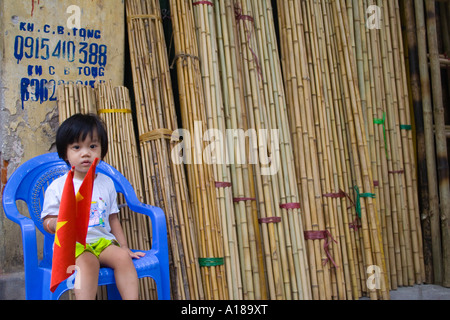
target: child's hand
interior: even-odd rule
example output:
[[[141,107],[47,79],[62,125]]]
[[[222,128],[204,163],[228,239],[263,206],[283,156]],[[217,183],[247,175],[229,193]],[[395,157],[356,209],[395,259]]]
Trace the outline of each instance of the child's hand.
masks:
[[[139,259],[141,257],[145,256],[145,253],[143,252],[134,252],[129,249],[128,247],[127,250],[131,258],[135,259]]]

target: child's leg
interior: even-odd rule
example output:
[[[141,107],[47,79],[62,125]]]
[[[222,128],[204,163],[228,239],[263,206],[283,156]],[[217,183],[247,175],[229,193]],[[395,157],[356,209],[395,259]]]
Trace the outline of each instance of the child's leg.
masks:
[[[98,283],[98,279],[100,264],[98,258],[90,252],[86,251],[76,258],[76,264],[79,269],[76,277],[74,293],[77,300],[93,300],[96,298]]]
[[[116,284],[123,300],[137,300],[138,298],[139,284],[136,270],[132,261],[132,259],[127,251],[115,245],[111,245],[102,251],[99,257],[101,265],[107,267],[114,269]]]

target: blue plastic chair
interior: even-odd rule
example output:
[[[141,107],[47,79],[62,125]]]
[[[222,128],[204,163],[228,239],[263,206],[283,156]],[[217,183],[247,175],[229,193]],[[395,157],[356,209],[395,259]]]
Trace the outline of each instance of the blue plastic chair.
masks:
[[[58,299],[67,290],[73,288],[74,275],[60,284],[53,294],[50,290],[51,268],[52,260],[54,236],[44,230],[40,216],[45,191],[48,185],[55,179],[65,174],[69,169],[68,165],[54,153],[48,153],[34,158],[21,165],[11,176],[4,189],[3,198],[3,208],[6,215],[9,219],[20,225],[22,234],[24,257],[25,283],[25,294],[27,300],[43,300]],[[152,230],[152,248],[148,251],[141,250],[147,254],[139,259],[133,259],[139,278],[150,277],[154,279],[157,289],[158,299],[169,300],[170,296],[169,264],[166,221],[165,216],[161,208],[140,203],[131,185],[123,175],[107,163],[101,161],[97,167],[97,171],[109,176],[114,182],[116,191],[123,194],[128,206],[132,211],[149,216],[151,220]],[[107,285],[108,299],[120,299],[120,295],[115,284],[114,271],[109,268],[100,268],[98,285]],[[43,259],[38,261],[36,228],[44,234]],[[19,213],[16,203],[17,200],[23,200],[27,205],[31,219]]]

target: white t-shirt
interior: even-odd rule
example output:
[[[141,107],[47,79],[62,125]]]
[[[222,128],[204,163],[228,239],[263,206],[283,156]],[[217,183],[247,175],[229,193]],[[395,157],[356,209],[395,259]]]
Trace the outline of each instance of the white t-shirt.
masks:
[[[89,224],[86,240],[86,243],[90,244],[95,242],[102,238],[109,240],[115,240],[114,236],[111,232],[111,228],[109,222],[109,215],[120,212],[117,205],[117,193],[112,180],[104,174],[98,173],[94,181]],[[42,219],[48,215],[58,215],[61,198],[67,175],[67,174],[53,181],[45,192],[43,208],[41,215]],[[75,178],[73,180],[74,183],[75,193],[77,193],[83,181]]]

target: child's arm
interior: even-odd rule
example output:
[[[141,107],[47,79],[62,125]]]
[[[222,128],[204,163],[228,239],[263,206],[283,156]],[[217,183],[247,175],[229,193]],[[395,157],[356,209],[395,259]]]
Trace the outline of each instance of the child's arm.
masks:
[[[54,234],[56,231],[57,220],[57,216],[52,215],[48,215],[44,218],[43,223],[44,230],[52,234]]]
[[[111,229],[111,233],[115,236],[121,247],[127,250],[128,250],[129,254],[132,258],[139,258],[145,255],[145,253],[141,252],[134,252],[129,249],[127,243],[124,233],[119,220],[118,218],[118,214],[110,214],[109,216],[109,220]]]

